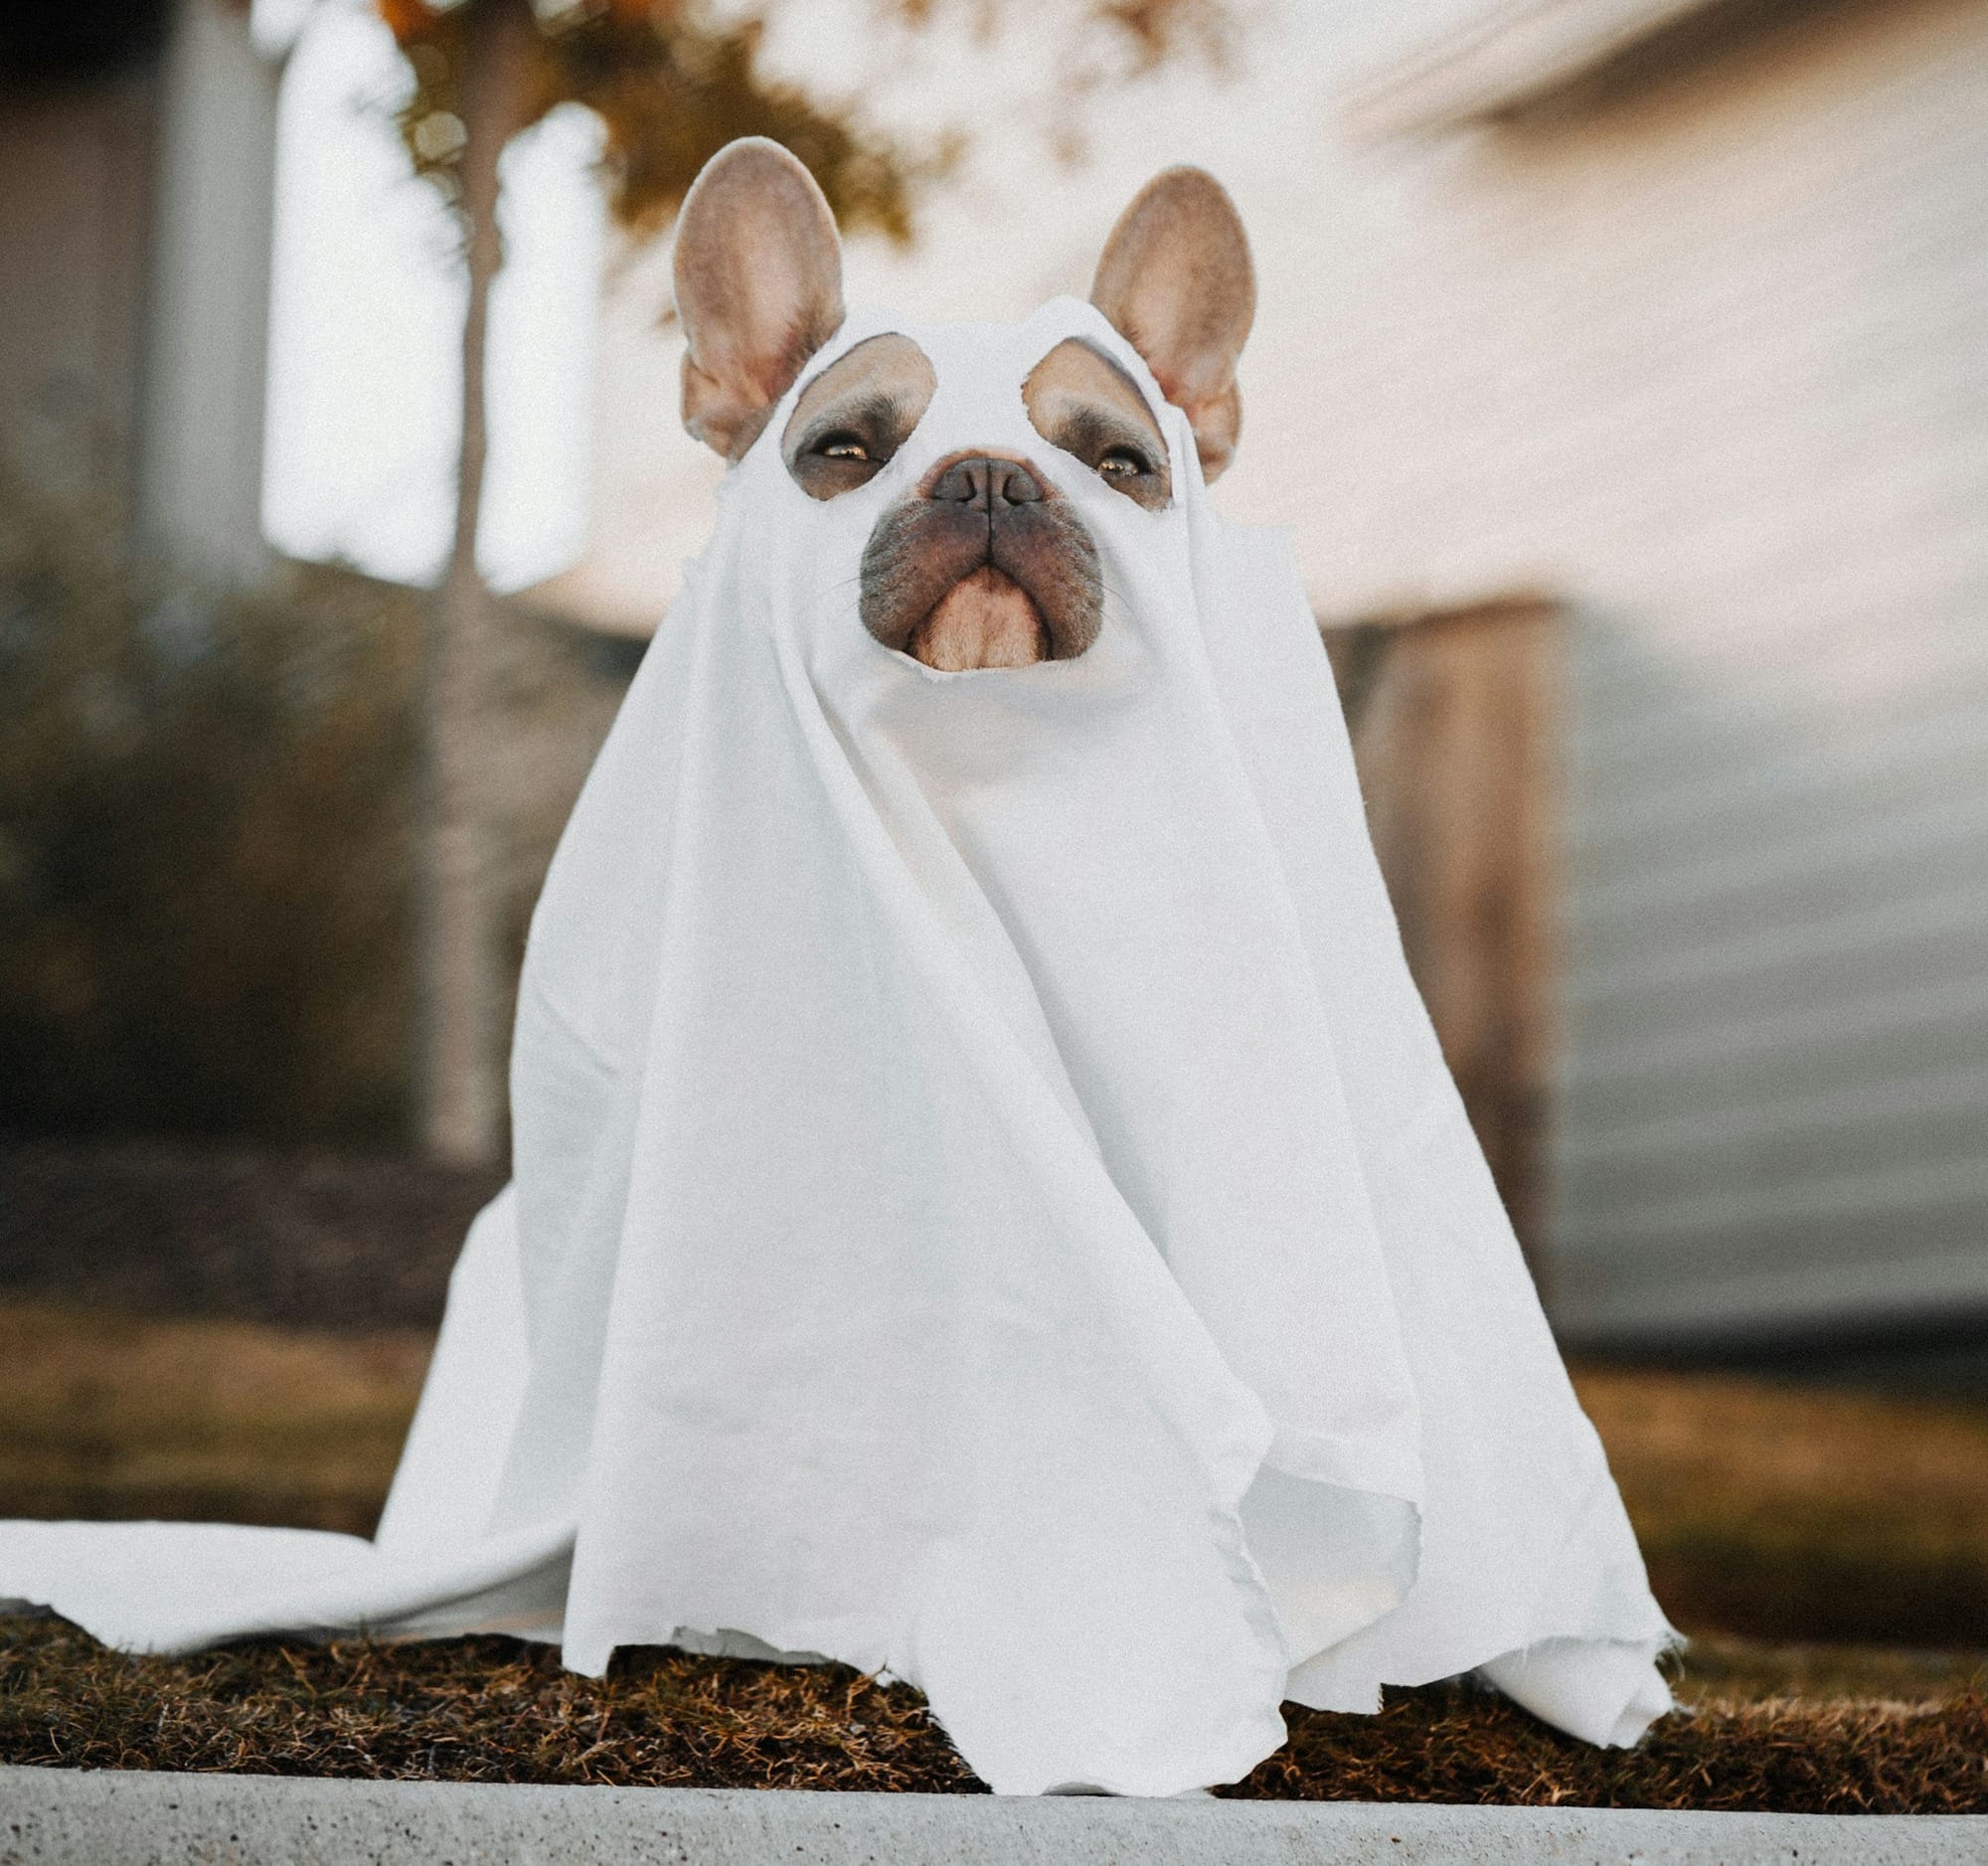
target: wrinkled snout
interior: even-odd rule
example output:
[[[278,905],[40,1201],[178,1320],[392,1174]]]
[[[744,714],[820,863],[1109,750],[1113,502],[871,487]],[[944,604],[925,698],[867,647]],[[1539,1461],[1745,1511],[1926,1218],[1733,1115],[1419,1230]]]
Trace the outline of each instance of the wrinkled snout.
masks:
[[[1009,668],[1079,655],[1094,641],[1101,613],[1101,588],[1094,542],[1068,502],[1030,462],[991,452],[962,452],[938,463],[918,490],[880,518],[865,552],[860,612],[873,637],[938,670]]]

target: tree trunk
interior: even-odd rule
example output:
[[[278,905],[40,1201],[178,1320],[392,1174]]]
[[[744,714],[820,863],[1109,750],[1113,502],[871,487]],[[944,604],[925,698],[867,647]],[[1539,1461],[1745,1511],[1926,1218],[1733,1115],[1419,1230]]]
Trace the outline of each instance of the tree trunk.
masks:
[[[484,1164],[497,1156],[502,1122],[496,1020],[499,984],[481,798],[483,649],[487,594],[475,559],[487,450],[485,372],[490,289],[502,257],[497,219],[499,157],[517,126],[533,24],[526,0],[472,0],[466,16],[465,144],[460,165],[468,294],[462,336],[461,435],[455,524],[447,567],[434,603],[425,646],[422,701],[423,792],[418,851],[421,1137],[428,1154],[444,1160]]]

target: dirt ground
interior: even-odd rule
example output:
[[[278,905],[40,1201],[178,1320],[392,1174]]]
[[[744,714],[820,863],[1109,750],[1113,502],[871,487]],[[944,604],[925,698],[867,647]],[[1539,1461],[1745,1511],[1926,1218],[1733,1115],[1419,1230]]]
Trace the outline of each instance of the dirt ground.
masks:
[[[323,1150],[208,1147],[170,1141],[84,1143],[0,1137],[0,1298],[12,1296],[153,1315],[208,1317],[323,1329],[432,1328],[439,1322],[449,1272],[471,1217],[502,1186],[504,1175],[400,1158],[356,1156]]]

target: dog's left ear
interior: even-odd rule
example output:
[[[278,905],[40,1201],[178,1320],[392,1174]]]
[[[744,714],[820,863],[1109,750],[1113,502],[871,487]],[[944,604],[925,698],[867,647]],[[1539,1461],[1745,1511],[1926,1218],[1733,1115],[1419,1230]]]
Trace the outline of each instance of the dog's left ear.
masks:
[[[1254,316],[1255,284],[1247,241],[1234,203],[1218,181],[1199,167],[1174,167],[1155,175],[1123,213],[1107,241],[1093,282],[1091,301],[1142,356],[1167,398],[1189,416],[1205,478],[1214,479],[1232,459],[1241,428],[1241,404],[1234,371]]]
[[[790,152],[768,139],[753,137],[733,141],[710,160],[691,188],[680,211],[674,255],[676,305],[688,344],[683,366],[683,419],[686,429],[734,462],[744,455],[805,363],[843,322],[840,246],[832,211],[810,173]]]

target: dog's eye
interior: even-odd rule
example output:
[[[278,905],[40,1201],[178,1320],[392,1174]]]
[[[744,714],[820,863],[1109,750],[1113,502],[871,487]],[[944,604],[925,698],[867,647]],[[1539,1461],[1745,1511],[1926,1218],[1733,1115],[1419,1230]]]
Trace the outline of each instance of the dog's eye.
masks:
[[[1152,467],[1145,457],[1129,447],[1113,447],[1099,460],[1096,470],[1105,477],[1138,477],[1150,472]]]
[[[856,434],[838,430],[823,437],[811,450],[822,457],[838,460],[867,462],[871,457],[867,444]]]

